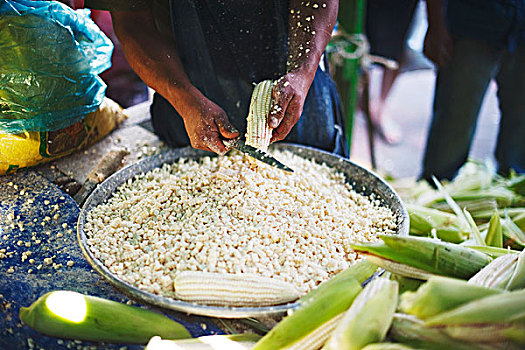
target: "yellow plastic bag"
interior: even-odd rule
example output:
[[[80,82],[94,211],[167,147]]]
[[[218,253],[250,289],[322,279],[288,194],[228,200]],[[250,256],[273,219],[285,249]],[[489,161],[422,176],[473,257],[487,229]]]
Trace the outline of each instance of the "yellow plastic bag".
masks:
[[[7,134],[0,133],[0,175],[12,173],[19,169],[60,158],[92,145],[102,139],[120,124],[126,117],[122,108],[117,103],[106,97],[96,111],[88,114],[84,119],[60,130],[49,132],[27,132],[19,134]]]

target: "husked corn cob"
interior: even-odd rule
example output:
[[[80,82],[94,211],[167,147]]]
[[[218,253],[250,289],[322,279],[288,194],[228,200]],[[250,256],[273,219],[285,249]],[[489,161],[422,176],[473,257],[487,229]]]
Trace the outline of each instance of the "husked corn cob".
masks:
[[[434,274],[460,278],[469,278],[493,260],[487,255],[472,249],[459,245],[422,237],[404,237],[396,235],[378,235],[382,240],[382,242],[373,243],[353,244],[350,246],[359,254],[367,254],[367,258],[372,255],[423,270],[430,274]],[[402,274],[402,270],[396,270],[395,273]],[[415,277],[415,275],[405,274],[408,277]],[[421,272],[416,270],[416,273]]]
[[[362,253],[360,254],[366,256],[367,260],[376,265],[385,269],[386,270],[399,275],[415,279],[422,280],[427,280],[434,275],[424,270],[411,266],[388,259],[383,258],[372,254]]]
[[[299,293],[294,286],[283,281],[251,274],[239,274],[213,273],[198,271],[184,271],[177,275],[175,281],[175,294],[177,298],[186,301],[202,303],[208,305],[240,307],[241,306],[263,306],[279,304],[295,300],[299,297]]]
[[[506,292],[481,298],[465,304],[446,312],[438,314],[426,320],[426,325],[435,326],[444,326],[468,324],[474,323],[481,324],[506,324],[515,322],[525,324],[525,290],[518,290],[520,291]]]
[[[351,266],[331,279],[321,284],[305,296],[300,299],[300,306],[290,315],[286,317],[280,322],[256,344],[253,350],[268,350],[281,349],[293,346],[302,341],[306,337],[321,337],[326,331],[327,326],[324,325],[329,322],[349,308],[355,298],[362,290],[361,283],[373,273],[376,268],[368,262],[362,261]],[[321,331],[316,331],[321,327]],[[316,343],[311,340],[311,344]]]
[[[284,348],[287,350],[315,350],[321,348],[328,338],[329,338],[340,322],[342,318],[344,313],[343,312],[323,324],[297,342],[288,347]]]
[[[506,254],[495,259],[489,264],[478,272],[478,273],[468,280],[468,283],[491,288],[500,288],[505,289],[511,278],[515,269],[518,258],[518,254]]]
[[[352,305],[344,314],[343,317],[323,348],[329,350],[338,350],[343,349],[347,350],[360,349],[368,344],[381,341],[383,340],[390,326],[397,303],[398,287],[397,282],[384,278],[376,278],[366,285],[362,292],[357,296]]]
[[[265,80],[256,85],[252,94],[247,122],[246,144],[266,151],[270,143],[272,133],[272,129],[269,127],[268,118],[272,102],[272,91],[274,84],[272,80]]]
[[[164,339],[158,336],[152,337],[144,350],[182,350],[186,349],[199,350],[229,349],[240,350],[250,350],[260,336],[249,333],[243,333],[245,334],[223,335],[216,335],[204,336],[196,338],[180,340]]]
[[[455,308],[469,302],[491,295],[501,294],[502,290],[487,288],[482,286],[472,285],[465,281],[457,279],[438,276],[432,277],[415,292],[406,292],[402,294],[399,306],[400,310],[408,314],[414,315],[421,319],[427,318]]]

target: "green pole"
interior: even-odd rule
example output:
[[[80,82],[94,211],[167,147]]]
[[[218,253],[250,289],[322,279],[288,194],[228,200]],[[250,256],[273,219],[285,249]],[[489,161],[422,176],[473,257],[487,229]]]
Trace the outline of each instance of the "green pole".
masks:
[[[345,113],[345,129],[346,139],[349,150],[351,149],[351,143],[354,117],[356,108],[358,103],[358,88],[360,72],[360,58],[355,59],[348,59],[344,60],[343,65],[335,68],[334,78],[341,96]],[[340,0],[339,5],[338,22],[338,26],[350,35],[355,34],[363,34],[366,0]]]

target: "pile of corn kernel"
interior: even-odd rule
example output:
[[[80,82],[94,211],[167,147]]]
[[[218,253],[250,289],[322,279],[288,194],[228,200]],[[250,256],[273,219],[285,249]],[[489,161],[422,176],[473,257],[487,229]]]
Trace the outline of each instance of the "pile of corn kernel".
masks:
[[[232,273],[253,273],[282,280],[291,283],[304,293],[343,270],[357,259],[349,244],[355,242],[375,241],[378,233],[393,233],[396,228],[396,221],[390,209],[380,205],[378,200],[357,194],[345,180],[344,176],[328,167],[287,152],[276,152],[272,155],[296,170],[292,174],[261,164],[256,169],[240,154],[216,157],[205,157],[197,161],[182,159],[131,179],[117,189],[112,197],[88,213],[85,226],[89,246],[95,257],[105,264],[113,274],[139,288],[156,294],[173,297],[174,293],[173,281],[178,272],[187,270]]]

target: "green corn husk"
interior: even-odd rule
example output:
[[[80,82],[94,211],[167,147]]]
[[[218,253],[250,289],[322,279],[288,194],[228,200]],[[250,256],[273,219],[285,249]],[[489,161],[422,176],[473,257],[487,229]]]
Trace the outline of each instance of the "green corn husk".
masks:
[[[484,343],[500,343],[511,342],[516,344],[514,345],[525,344],[525,324],[487,324],[471,323],[473,324],[447,326],[441,327],[442,331],[452,338],[465,341]]]
[[[504,209],[508,216],[514,220],[519,217],[525,219],[525,207],[508,207]],[[476,212],[475,215],[472,213],[474,218],[480,220],[490,220],[495,210],[491,209],[489,210],[485,210]],[[500,218],[504,218],[504,214],[500,213]]]
[[[513,217],[511,217],[513,222],[518,227],[524,232],[525,232],[525,212],[522,213]],[[513,208],[506,208],[505,210],[510,217],[509,211]],[[525,208],[519,208],[521,209],[525,209]]]
[[[525,247],[525,233],[506,215],[505,219],[501,221],[503,233],[509,240],[506,241],[505,244],[512,247],[518,247],[521,249]]]
[[[266,349],[270,350],[290,347],[307,337],[328,322],[329,322],[349,308],[355,298],[362,290],[361,283],[373,274],[377,268],[365,260],[355,264],[328,281],[323,283],[299,300],[300,306],[290,315],[286,317],[280,322],[269,332],[257,342],[253,349],[258,350]]]
[[[441,313],[455,308],[471,301],[497,294],[502,294],[501,290],[488,288],[470,284],[465,281],[457,279],[436,276],[431,278],[425,283],[415,292],[406,292],[401,295],[401,300],[398,308],[405,313],[414,315],[421,319],[425,319]]]
[[[518,260],[515,266],[513,274],[510,279],[505,289],[510,290],[514,290],[525,289],[525,249],[518,255]]]
[[[495,349],[482,344],[477,344],[470,342],[463,341],[455,339],[446,334],[442,329],[426,327],[422,321],[411,315],[401,314],[395,313],[389,335],[390,338],[401,343],[411,346],[417,349],[438,350],[461,350],[484,349]]]
[[[492,206],[491,201],[495,201],[498,208],[506,207],[512,205],[512,203],[519,199],[514,192],[502,187],[493,187],[493,188],[474,190],[459,191],[449,194],[457,203],[463,205],[481,200],[489,204],[490,205],[489,210]],[[419,204],[431,207],[438,205],[446,201],[445,196],[437,198],[434,198],[433,201]],[[480,206],[478,210],[483,210]]]
[[[491,257],[491,258],[495,258],[508,254],[518,254],[521,252],[517,250],[513,250],[509,248],[501,248],[486,246],[479,246],[466,244],[462,246],[481,252],[485,254]]]
[[[348,268],[327,281],[323,283],[316,288],[312,290],[304,296],[297,301],[301,304],[304,304],[316,299],[319,294],[323,294],[326,290],[343,282],[344,281],[355,280],[361,284],[371,277],[377,270],[377,266],[370,262],[366,260],[361,260],[352,265]]]
[[[489,263],[492,259],[486,255],[477,251],[463,246],[421,237],[405,237],[397,236],[379,235],[383,242],[363,244],[355,244],[351,245],[352,249],[359,253],[367,254],[376,256],[419,269],[423,270],[431,274],[441,275],[466,279],[469,278]],[[392,271],[398,274],[399,271]]]
[[[416,235],[422,235],[429,236],[432,230],[435,230],[437,237],[448,242],[457,243],[461,242],[468,237],[468,232],[461,231],[461,224],[459,220],[455,215],[438,210],[414,204],[405,204],[410,217],[410,233]]]
[[[508,189],[521,196],[525,196],[525,176],[521,175],[517,175],[516,177],[512,178],[508,181],[507,181],[506,185]]]
[[[323,348],[329,350],[357,350],[369,344],[382,341],[385,337],[390,326],[397,303],[398,287],[397,282],[382,278],[376,278],[366,285],[362,292],[357,296],[349,310],[344,313],[343,317]]]
[[[225,335],[217,335],[205,336],[191,339],[179,340],[162,339],[161,337],[157,336],[151,338],[146,347],[145,350],[205,350],[224,349],[247,350],[251,349],[256,342],[260,339],[259,335],[248,333],[243,334]]]
[[[399,295],[401,295],[406,292],[413,292],[417,290],[424,282],[418,279],[415,279],[403,276],[398,274],[392,273],[390,277],[390,279],[397,282],[399,287]]]
[[[409,346],[405,344],[397,343],[389,343],[385,342],[383,343],[378,343],[370,344],[361,349],[364,350],[414,350],[414,348]]]
[[[425,324],[431,326],[445,326],[467,324],[475,323],[502,324],[513,323],[511,322],[525,323],[525,290],[517,290],[519,291],[508,292],[490,296],[484,297],[462,305],[456,308],[434,316],[426,320]]]
[[[501,224],[499,215],[496,210],[490,220],[488,229],[487,233],[485,237],[485,241],[486,245],[491,246],[502,248],[503,244],[502,226]]]
[[[496,288],[505,289],[513,275],[519,255],[514,254],[507,254],[494,259],[492,262],[482,269],[475,275],[469,279],[468,283],[489,288]]]

